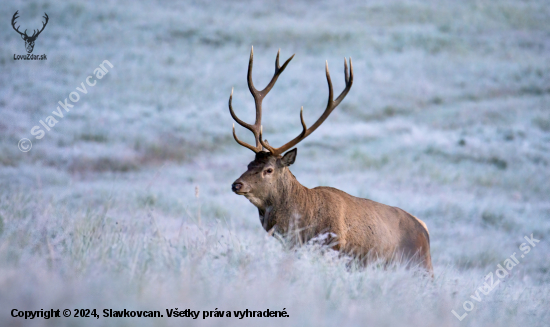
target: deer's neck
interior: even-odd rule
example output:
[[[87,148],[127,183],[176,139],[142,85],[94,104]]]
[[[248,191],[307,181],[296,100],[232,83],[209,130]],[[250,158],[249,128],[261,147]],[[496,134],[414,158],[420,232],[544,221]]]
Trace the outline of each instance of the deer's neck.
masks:
[[[287,231],[289,224],[298,219],[304,214],[304,206],[307,201],[309,189],[299,183],[291,172],[287,170],[284,177],[278,180],[275,190],[266,199],[263,206],[258,208],[261,222],[266,231],[270,231],[276,224],[278,231],[283,232]]]

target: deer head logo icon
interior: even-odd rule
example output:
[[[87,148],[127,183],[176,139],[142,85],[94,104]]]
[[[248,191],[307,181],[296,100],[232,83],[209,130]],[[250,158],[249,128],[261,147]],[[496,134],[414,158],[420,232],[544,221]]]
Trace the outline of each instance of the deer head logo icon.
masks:
[[[39,31],[35,30],[34,30],[32,35],[30,36],[27,35],[26,30],[22,34],[19,30],[20,25],[17,28],[15,27],[16,23],[16,19],[19,18],[18,14],[18,10],[13,16],[11,23],[14,30],[20,34],[22,39],[25,41],[25,46],[27,53],[32,53],[34,46],[34,44],[36,39],[44,29],[48,22],[49,18],[47,14],[46,14],[42,17],[45,18],[45,22],[43,22],[43,26],[42,27]]]

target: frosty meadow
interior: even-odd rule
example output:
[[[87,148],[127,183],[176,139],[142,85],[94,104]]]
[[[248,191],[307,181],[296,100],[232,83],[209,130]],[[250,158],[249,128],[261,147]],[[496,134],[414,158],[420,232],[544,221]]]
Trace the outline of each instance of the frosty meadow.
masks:
[[[68,113],[80,99],[80,94],[84,95],[88,94],[88,90],[83,81],[78,88],[78,86],[76,87],[76,91],[70,92],[68,98],[65,98],[64,101],[59,101],[59,106],[53,111],[51,116],[47,116],[44,120],[38,120],[42,127],[37,125],[32,127],[29,133],[34,136],[36,140],[42,139],[46,135],[46,131],[50,131],[59,121],[58,119],[64,118],[64,114],[61,108],[62,108]],[[109,72],[107,65],[111,68],[115,67],[107,60],[104,60],[98,67],[94,69],[93,73],[96,79],[94,81],[93,76],[87,76],[85,81],[88,86],[93,87],[97,84],[97,80],[100,80]],[[18,146],[21,152],[28,152],[28,150],[21,141],[25,140],[30,141],[25,138],[19,141]],[[69,100],[74,104],[68,103]]]
[[[18,0],[2,2],[0,37],[0,306],[0,326],[98,326],[204,327],[208,326],[269,327],[381,326],[458,327],[547,326],[550,319],[550,80],[550,7],[547,0],[305,1],[196,1]],[[297,145],[300,155],[289,168],[304,188],[333,187],[355,197],[402,208],[423,220],[429,228],[429,245],[434,279],[422,267],[395,262],[362,266],[351,255],[331,249],[329,240],[305,242],[299,238],[273,238],[259,221],[259,209],[229,188],[255,158],[234,140],[229,129],[234,120],[228,113],[228,94],[234,85],[232,105],[241,121],[255,124],[256,106],[249,93],[246,68],[252,43],[254,47],[254,84],[263,87],[271,82],[278,47],[284,58],[297,53],[262,103],[262,142],[275,149],[303,132],[300,114],[309,129],[323,114],[327,104],[326,60],[330,65],[335,98],[347,87],[341,65],[344,55],[353,57],[353,87],[327,120]],[[13,60],[13,53],[25,53],[20,35],[9,25],[15,11],[20,32],[41,27],[47,12],[50,21],[35,43],[34,52],[47,53],[47,60]],[[286,310],[288,317],[233,317],[247,311]],[[26,319],[10,315],[14,309],[24,312],[59,312],[61,317]],[[235,132],[240,141],[256,148],[256,136],[235,122]],[[75,311],[95,309],[100,319],[63,317],[64,310]],[[115,66],[99,80],[92,71],[106,59]],[[23,154],[15,145],[24,136],[36,144]],[[530,235],[540,242],[526,254],[520,248]],[[161,318],[138,318],[137,312],[160,312]],[[29,131],[36,125],[46,134],[39,141]],[[487,296],[485,284],[491,271],[495,286]],[[216,309],[232,312],[232,318],[215,317]],[[136,312],[136,317],[113,317],[123,311]],[[180,313],[188,309],[200,313],[196,319]],[[52,128],[46,121],[48,115],[58,121]],[[500,264],[509,274],[496,276]],[[202,313],[213,311],[215,315],[202,320]],[[302,242],[302,246],[289,246],[291,241]],[[272,175],[284,170],[274,166]],[[166,309],[175,309],[169,318]]]

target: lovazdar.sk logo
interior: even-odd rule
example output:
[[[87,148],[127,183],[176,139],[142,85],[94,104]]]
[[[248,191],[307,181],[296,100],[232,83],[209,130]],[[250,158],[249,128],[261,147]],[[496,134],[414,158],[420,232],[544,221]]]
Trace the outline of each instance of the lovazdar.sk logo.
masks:
[[[42,22],[43,26],[40,30],[33,30],[33,33],[30,37],[27,33],[27,28],[23,33],[19,31],[19,26],[16,27],[16,19],[19,18],[17,10],[12,17],[11,24],[13,28],[16,32],[20,34],[21,38],[24,40],[27,53],[26,55],[18,55],[14,54],[14,60],[46,60],[47,58],[45,54],[41,55],[33,55],[32,52],[34,48],[35,42],[37,38],[42,32],[46,26],[49,20],[48,16],[45,12],[43,17],[45,20],[45,22]]]

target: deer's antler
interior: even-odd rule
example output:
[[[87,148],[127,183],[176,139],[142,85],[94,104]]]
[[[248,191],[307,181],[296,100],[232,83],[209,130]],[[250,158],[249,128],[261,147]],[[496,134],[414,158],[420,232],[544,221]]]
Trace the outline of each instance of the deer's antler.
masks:
[[[328,103],[324,112],[310,128],[307,128],[303,117],[303,107],[301,108],[300,115],[301,122],[303,129],[301,133],[295,138],[289,142],[278,148],[271,147],[271,146],[262,140],[262,128],[260,128],[260,143],[274,155],[279,155],[296,145],[317,129],[340,103],[348,93],[353,83],[353,70],[351,56],[349,62],[349,72],[346,57],[344,63],[345,79],[346,87],[337,98],[333,101],[333,89],[327,62],[325,66],[326,70],[326,76],[329,89]]]
[[[234,125],[233,126],[233,135],[236,141],[241,145],[248,148],[256,153],[265,148],[274,155],[280,155],[304,139],[318,128],[341,102],[348,93],[353,83],[353,70],[351,57],[349,60],[349,71],[348,68],[347,59],[344,60],[344,69],[346,86],[339,96],[334,101],[333,96],[333,88],[327,62],[325,66],[326,70],[326,76],[329,89],[328,102],[325,111],[311,127],[307,129],[303,116],[303,106],[300,112],[300,118],[302,126],[302,132],[295,138],[289,142],[278,148],[271,147],[263,138],[261,121],[262,111],[262,101],[274,85],[276,81],[294,55],[289,58],[281,67],[279,64],[279,59],[280,49],[277,55],[274,76],[264,90],[258,91],[254,86],[252,80],[253,48],[251,52],[248,71],[248,84],[250,91],[254,98],[256,109],[256,120],[254,125],[247,124],[238,118],[233,111],[232,106],[232,99],[233,89],[229,101],[229,107],[230,113],[234,120],[242,126],[250,130],[255,135],[256,146],[253,146],[239,140],[236,135]]]
[[[43,31],[49,20],[49,18],[47,14],[45,12],[45,16],[42,17],[45,19],[45,22],[43,22],[43,26],[40,31],[36,32],[36,30],[34,31],[32,36],[31,37],[31,38],[35,38],[39,36],[42,31]]]
[[[24,33],[21,33],[19,30],[20,25],[16,28],[15,26],[17,17],[18,18],[19,18],[18,13],[18,11],[16,11],[13,16],[12,19],[11,24],[14,30],[19,33],[19,34],[23,36],[27,36],[26,33],[26,29]]]
[[[12,19],[11,24],[14,30],[17,32],[26,39],[30,39],[32,40],[36,39],[44,29],[50,19],[46,13],[43,17],[45,20],[42,27],[39,31],[35,30],[33,31],[33,35],[29,37],[26,32],[26,30],[22,34],[19,30],[20,25],[16,28],[15,26],[17,17],[18,18],[19,18],[18,13],[18,11],[16,11],[13,16]]]
[[[232,107],[232,101],[233,89],[229,99],[229,110],[232,117],[237,123],[251,131],[254,134],[256,146],[251,145],[239,140],[235,132],[235,128],[233,123],[233,135],[237,143],[257,153],[262,151],[262,145],[264,142],[260,140],[261,130],[262,106],[262,101],[272,88],[276,82],[279,76],[284,70],[294,55],[292,55],[281,67],[279,63],[280,48],[277,54],[275,65],[275,72],[271,80],[263,90],[259,91],[255,88],[252,79],[253,55],[253,46],[250,55],[247,80],[249,89],[255,101],[256,115],[255,123],[252,125],[245,122],[238,118],[235,114]]]

